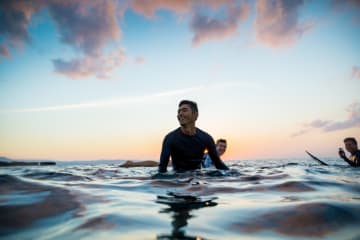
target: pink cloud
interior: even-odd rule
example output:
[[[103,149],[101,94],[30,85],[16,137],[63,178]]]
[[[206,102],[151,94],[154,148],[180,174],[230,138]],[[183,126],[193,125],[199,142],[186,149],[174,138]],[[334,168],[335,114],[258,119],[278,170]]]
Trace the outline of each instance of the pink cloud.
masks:
[[[217,8],[225,3],[229,3],[234,0],[169,0],[130,0],[130,4],[128,4],[131,9],[136,12],[148,18],[154,18],[157,11],[160,10],[167,10],[175,12],[179,14],[183,14],[188,13],[192,10],[194,6],[208,6],[214,9]]]
[[[346,111],[348,112],[348,116],[346,120],[342,121],[317,120],[304,124],[305,128],[291,135],[293,137],[299,136],[309,132],[315,129],[320,129],[326,132],[330,132],[334,131],[347,129],[349,128],[360,127],[360,102],[354,102],[347,107]]]
[[[14,0],[12,1],[0,1],[0,34],[4,37],[9,40],[9,45],[17,46],[21,44],[25,41],[29,41],[30,39],[27,29],[31,19],[32,15],[40,10],[43,1],[37,0],[32,1],[20,0]]]
[[[0,45],[0,57],[9,57],[11,56],[9,51],[7,47],[8,46],[2,45]]]
[[[114,1],[101,0],[91,1],[56,1],[54,0],[48,3],[48,8],[51,14],[54,19],[59,31],[61,40],[65,43],[71,46],[81,50],[86,54],[97,54],[104,46],[110,42],[119,40],[121,33],[117,21],[117,7]]]
[[[110,78],[109,73],[120,66],[125,61],[126,57],[125,53],[122,49],[118,49],[120,50],[115,51],[108,55],[86,56],[82,58],[73,59],[69,61],[58,59],[52,60],[55,68],[55,72],[66,76],[72,79],[76,79],[87,78],[94,76],[99,79],[106,79]]]
[[[138,13],[148,18],[153,18],[155,15],[156,11],[161,10],[159,9],[164,9],[180,13],[184,13],[188,12],[191,8],[192,4],[191,0],[154,0],[148,1],[150,0],[133,0],[130,5],[133,10]]]
[[[145,63],[145,59],[142,57],[136,57],[135,62],[135,63],[140,64],[141,64]]]
[[[258,0],[256,3],[256,9],[257,13],[255,25],[256,39],[260,42],[271,47],[285,47],[294,44],[302,35],[302,34],[311,29],[312,25],[308,22],[299,23],[299,10],[304,4],[304,0],[294,0],[290,1],[284,0]]]
[[[349,105],[349,107],[347,109],[348,115],[348,119],[344,121],[332,122],[321,128],[328,132],[333,131],[345,129],[355,127],[360,127],[360,103],[358,102],[354,102],[353,104]]]
[[[42,4],[41,0],[28,1],[22,0],[16,0],[10,1],[2,0],[0,3],[0,35],[3,39],[4,43],[0,47],[0,57],[10,57],[11,55],[8,47],[17,48],[22,47],[25,42],[30,42],[31,40],[27,29],[30,23],[32,15],[40,10]]]
[[[194,36],[192,40],[193,46],[197,46],[207,41],[214,40],[219,40],[231,37],[237,33],[238,24],[249,16],[250,8],[248,2],[241,2],[237,4],[233,3],[227,5],[227,15],[225,19],[221,19],[212,18],[204,16],[197,12],[194,15],[192,20],[191,27],[194,32]]]
[[[332,3],[335,8],[340,10],[341,9],[348,7],[353,8],[360,8],[360,1],[358,0],[333,0],[333,2]]]
[[[54,19],[60,34],[61,41],[77,50],[80,50],[83,56],[70,60],[57,59],[53,61],[55,72],[62,74],[73,79],[87,78],[93,75],[99,79],[104,79],[109,78],[110,72],[119,66],[125,58],[124,51],[117,51],[109,56],[104,53],[104,48],[110,44],[118,41],[122,35],[118,25],[117,18],[118,11],[117,6],[114,1],[101,0],[91,1],[68,1],[54,0],[48,3],[48,8],[51,15]]]
[[[358,66],[353,66],[352,69],[352,78],[359,79],[360,79],[360,67]]]
[[[317,120],[315,120],[313,121],[304,125],[307,127],[316,128],[320,128],[324,127],[330,123],[329,121]]]
[[[31,1],[23,0],[15,0],[11,1],[0,1],[0,8],[1,13],[0,18],[0,33],[4,38],[8,46],[17,46],[31,40],[27,29],[30,23],[32,15],[37,12],[42,8],[47,8],[56,25],[62,42],[80,51],[81,56],[70,61],[59,59],[53,61],[56,72],[60,73],[75,79],[88,76],[93,73],[98,78],[104,78],[118,64],[112,63],[117,58],[113,56],[107,60],[104,57],[104,48],[115,42],[119,41],[121,34],[117,20],[118,14],[117,1],[97,0],[90,1],[70,0],[48,0],[50,1],[36,0]],[[6,47],[2,46],[0,50],[2,56],[9,54]]]
[[[353,18],[352,19],[353,24],[356,25],[360,25],[360,13],[359,15],[360,7],[360,1],[358,0],[333,0],[332,3],[333,9],[340,12],[342,11],[346,11],[348,15],[349,14],[352,14]]]

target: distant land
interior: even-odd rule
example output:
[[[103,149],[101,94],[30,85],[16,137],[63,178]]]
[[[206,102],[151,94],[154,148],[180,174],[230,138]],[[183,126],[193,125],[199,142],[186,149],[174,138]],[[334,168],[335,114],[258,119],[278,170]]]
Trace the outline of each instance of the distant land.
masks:
[[[31,162],[33,161],[40,162],[44,162],[53,161],[53,162],[56,160],[51,160],[43,159],[39,160],[35,159],[13,159],[6,157],[0,156],[0,162],[5,162],[24,161],[29,162],[27,161]]]
[[[7,162],[16,161],[9,158],[5,157],[1,157],[0,155],[0,161],[3,162]]]
[[[57,165],[61,165],[78,164],[119,164],[123,163],[128,160],[115,159],[109,160],[105,159],[83,160],[73,160],[75,161],[69,160],[63,160],[43,159],[40,160],[36,159],[14,159],[6,157],[0,156],[0,162],[56,162]],[[130,160],[135,162],[138,160]]]

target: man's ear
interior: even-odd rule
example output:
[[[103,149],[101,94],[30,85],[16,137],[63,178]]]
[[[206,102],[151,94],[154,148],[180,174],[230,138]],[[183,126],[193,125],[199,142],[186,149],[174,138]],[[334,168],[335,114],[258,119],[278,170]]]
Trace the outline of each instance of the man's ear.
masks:
[[[199,119],[198,118],[198,112],[195,112],[195,120]]]

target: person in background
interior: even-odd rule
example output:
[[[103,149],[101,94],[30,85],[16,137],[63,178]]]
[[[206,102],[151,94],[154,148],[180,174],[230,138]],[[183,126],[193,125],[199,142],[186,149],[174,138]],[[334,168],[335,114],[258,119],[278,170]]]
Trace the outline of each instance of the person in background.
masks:
[[[351,154],[349,158],[347,158],[345,153],[343,149],[341,147],[339,150],[339,156],[346,162],[350,165],[354,167],[359,167],[360,165],[360,151],[358,148],[357,142],[355,138],[351,137],[349,137],[344,139],[344,142],[346,150]]]
[[[225,153],[227,146],[227,141],[224,139],[218,139],[216,142],[216,149],[219,157],[220,157]],[[202,162],[202,167],[204,168],[208,168],[212,166],[213,166],[213,162],[208,153],[206,153]]]

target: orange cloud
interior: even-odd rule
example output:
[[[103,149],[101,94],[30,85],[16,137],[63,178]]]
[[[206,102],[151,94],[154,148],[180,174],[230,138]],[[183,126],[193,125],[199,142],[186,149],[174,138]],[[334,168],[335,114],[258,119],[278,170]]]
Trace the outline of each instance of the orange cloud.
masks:
[[[256,38],[259,42],[271,47],[285,47],[294,44],[302,35],[302,34],[311,29],[312,25],[308,22],[304,22],[300,23],[298,13],[299,9],[304,5],[304,0],[295,0],[291,1],[281,0],[257,0],[256,7],[257,15],[255,24]]]

